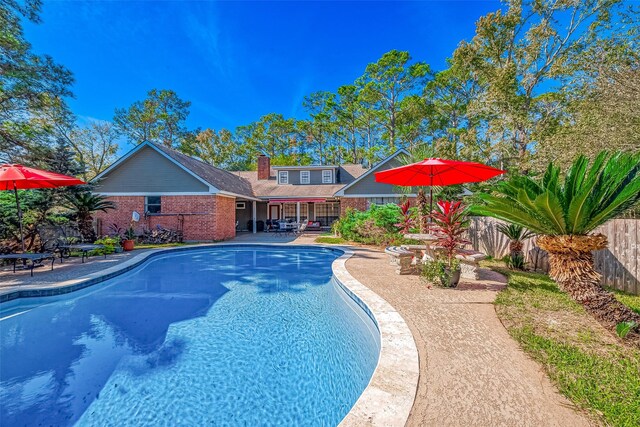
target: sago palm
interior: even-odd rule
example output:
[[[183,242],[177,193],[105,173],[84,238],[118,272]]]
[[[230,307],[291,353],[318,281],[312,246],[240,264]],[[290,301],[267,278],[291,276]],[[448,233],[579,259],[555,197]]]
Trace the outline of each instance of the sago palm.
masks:
[[[549,253],[550,275],[562,289],[608,327],[624,322],[635,322],[640,325],[640,316],[624,305],[617,301],[615,297],[600,286],[600,275],[595,271],[592,251],[606,248],[608,244],[606,236],[592,233],[594,229],[622,213],[640,201],[640,154],[609,153],[602,152],[594,160],[590,166],[587,157],[579,156],[561,179],[560,167],[550,164],[540,180],[525,176],[515,176],[498,184],[495,193],[480,195],[482,202],[473,207],[475,213],[490,216],[525,227],[539,235],[537,244]],[[638,341],[638,333],[634,337]]]
[[[106,199],[104,196],[93,194],[89,192],[83,192],[81,193],[73,193],[67,196],[67,207],[73,210],[78,224],[78,229],[85,240],[94,241],[96,236],[92,225],[93,213],[99,211],[105,212],[110,209],[115,209],[114,203]]]
[[[523,252],[524,241],[534,236],[535,234],[521,225],[517,224],[503,224],[505,223],[496,225],[496,229],[508,239],[509,239],[509,249],[512,256],[517,255],[524,255]]]

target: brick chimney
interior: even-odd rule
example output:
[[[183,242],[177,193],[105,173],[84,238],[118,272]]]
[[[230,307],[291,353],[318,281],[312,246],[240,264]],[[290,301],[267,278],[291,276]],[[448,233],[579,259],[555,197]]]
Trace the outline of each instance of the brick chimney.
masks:
[[[270,158],[263,154],[258,157],[258,162],[257,166],[258,172],[258,180],[268,180],[270,176]]]

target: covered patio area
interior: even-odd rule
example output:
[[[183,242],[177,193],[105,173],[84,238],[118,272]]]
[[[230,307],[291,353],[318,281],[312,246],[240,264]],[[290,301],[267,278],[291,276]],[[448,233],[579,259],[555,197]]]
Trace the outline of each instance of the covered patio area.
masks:
[[[273,222],[284,221],[300,224],[306,222],[314,224],[309,229],[327,230],[340,215],[340,203],[338,199],[332,198],[266,198],[262,201],[256,201],[237,199],[236,204],[236,214],[237,226],[236,231],[255,233],[268,230],[268,225]]]

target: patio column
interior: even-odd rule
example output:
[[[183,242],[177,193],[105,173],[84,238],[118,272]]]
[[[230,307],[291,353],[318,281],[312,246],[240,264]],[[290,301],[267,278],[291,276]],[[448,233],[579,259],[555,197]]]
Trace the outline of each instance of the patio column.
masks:
[[[252,213],[253,225],[253,229],[252,231],[254,235],[257,231],[257,211],[256,200],[252,201]]]
[[[296,202],[296,221],[299,225],[300,222],[300,201]]]

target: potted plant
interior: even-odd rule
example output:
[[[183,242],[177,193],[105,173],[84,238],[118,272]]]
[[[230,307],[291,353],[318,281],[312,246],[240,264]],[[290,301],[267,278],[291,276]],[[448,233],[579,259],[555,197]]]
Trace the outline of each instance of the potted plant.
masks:
[[[437,238],[436,244],[444,254],[444,258],[434,261],[442,264],[441,269],[441,281],[443,286],[456,287],[460,279],[460,264],[456,257],[458,250],[462,245],[471,243],[463,237],[467,230],[469,224],[466,208],[461,202],[447,201],[439,201],[436,208],[432,213],[433,221],[435,225],[434,232]]]
[[[125,252],[126,251],[132,251],[134,248],[134,244],[135,234],[134,230],[132,226],[130,226],[125,232],[125,238],[122,242],[122,246]]]

